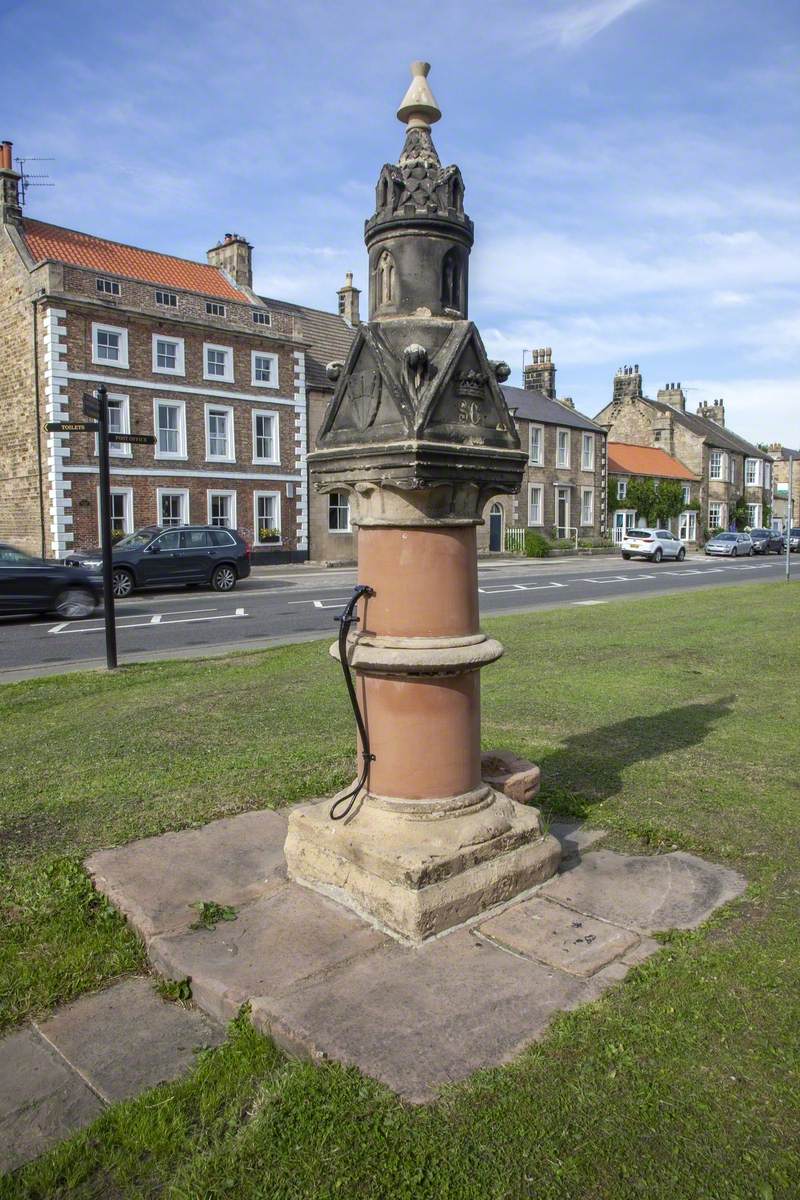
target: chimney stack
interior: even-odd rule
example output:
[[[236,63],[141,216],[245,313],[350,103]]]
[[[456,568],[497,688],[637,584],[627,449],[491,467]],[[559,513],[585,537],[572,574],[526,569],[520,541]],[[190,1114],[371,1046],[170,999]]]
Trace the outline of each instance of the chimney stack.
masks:
[[[253,248],[244,237],[235,233],[226,233],[223,240],[207,252],[207,259],[209,264],[226,272],[237,285],[247,288],[252,290],[252,252]]]
[[[618,369],[614,378],[613,389],[613,401],[620,401],[639,398],[643,397],[642,386],[642,377],[637,363],[633,366],[625,366]]]
[[[704,419],[711,421],[724,428],[725,426],[725,420],[724,401],[720,398],[712,403],[702,402],[698,405],[697,415]]]
[[[0,223],[20,225],[22,220],[22,212],[19,193],[20,174],[13,169],[12,145],[11,141],[3,141],[0,145]]]
[[[525,366],[523,373],[523,385],[525,390],[539,391],[552,400],[556,399],[555,375],[556,369],[552,361],[552,351],[550,347],[531,350],[531,363]]]
[[[685,396],[682,390],[680,382],[676,383],[672,382],[667,384],[657,392],[657,400],[674,408],[681,412],[685,412],[686,403]]]
[[[338,312],[351,328],[360,324],[359,301],[360,291],[353,286],[353,272],[347,272],[344,286],[338,290]]]

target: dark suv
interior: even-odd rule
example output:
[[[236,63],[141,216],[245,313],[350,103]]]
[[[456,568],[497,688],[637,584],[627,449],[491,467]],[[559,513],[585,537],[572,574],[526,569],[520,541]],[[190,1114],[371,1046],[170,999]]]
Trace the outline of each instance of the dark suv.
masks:
[[[189,585],[203,584],[221,592],[232,591],[238,579],[247,577],[250,573],[250,547],[236,531],[226,528],[207,526],[183,526],[175,528],[147,526],[118,540],[113,549],[113,591],[116,599],[126,598],[136,588],[184,584]],[[103,562],[99,549],[69,554],[64,561],[69,566],[99,569]]]
[[[765,529],[751,529],[750,534],[753,545],[753,550],[755,554],[766,554],[773,552],[780,554],[784,552],[785,543],[781,533]]]

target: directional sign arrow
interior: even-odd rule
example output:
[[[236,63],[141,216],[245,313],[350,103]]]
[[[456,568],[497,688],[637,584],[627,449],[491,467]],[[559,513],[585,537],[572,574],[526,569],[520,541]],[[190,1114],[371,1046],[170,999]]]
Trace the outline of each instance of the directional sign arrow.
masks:
[[[45,431],[49,433],[72,432],[97,432],[99,428],[98,422],[50,422],[45,424]]]
[[[86,416],[92,418],[99,418],[99,399],[90,393],[83,393],[83,411]]]
[[[140,445],[155,445],[157,440],[154,435],[136,434],[126,434],[109,431],[109,441],[115,443],[126,443]]]

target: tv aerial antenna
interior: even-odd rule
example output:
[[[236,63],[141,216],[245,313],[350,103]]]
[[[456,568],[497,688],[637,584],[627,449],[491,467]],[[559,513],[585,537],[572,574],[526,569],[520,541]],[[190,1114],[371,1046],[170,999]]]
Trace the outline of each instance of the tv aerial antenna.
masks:
[[[55,187],[54,183],[49,181],[49,174],[43,173],[26,171],[26,165],[29,161],[38,163],[55,161],[54,157],[32,157],[17,157],[15,161],[18,165],[18,172],[20,176],[20,203],[24,206],[28,187]]]

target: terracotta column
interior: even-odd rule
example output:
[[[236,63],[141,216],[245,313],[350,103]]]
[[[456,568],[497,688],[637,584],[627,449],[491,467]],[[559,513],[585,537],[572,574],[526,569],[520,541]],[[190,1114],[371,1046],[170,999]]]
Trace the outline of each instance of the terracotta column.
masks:
[[[331,820],[331,800],[298,807],[291,814],[285,854],[291,877],[332,895],[402,937],[417,941],[452,927],[551,876],[559,860],[558,842],[542,834],[538,810],[517,804],[482,782],[480,771],[480,669],[500,657],[503,648],[479,630],[475,529],[491,496],[518,490],[525,457],[498,383],[509,376],[505,364],[489,362],[475,326],[467,320],[467,263],[473,227],[463,210],[463,183],[457,167],[441,168],[428,127],[441,116],[427,84],[427,64],[412,65],[413,82],[397,115],[409,126],[399,165],[380,172],[376,214],[367,222],[366,239],[370,255],[370,320],[359,327],[347,363],[328,367],[337,387],[310,460],[316,488],[325,491],[349,489],[358,539],[359,580],[374,593],[359,603],[359,623],[347,646],[372,757],[368,777],[346,821]]]

